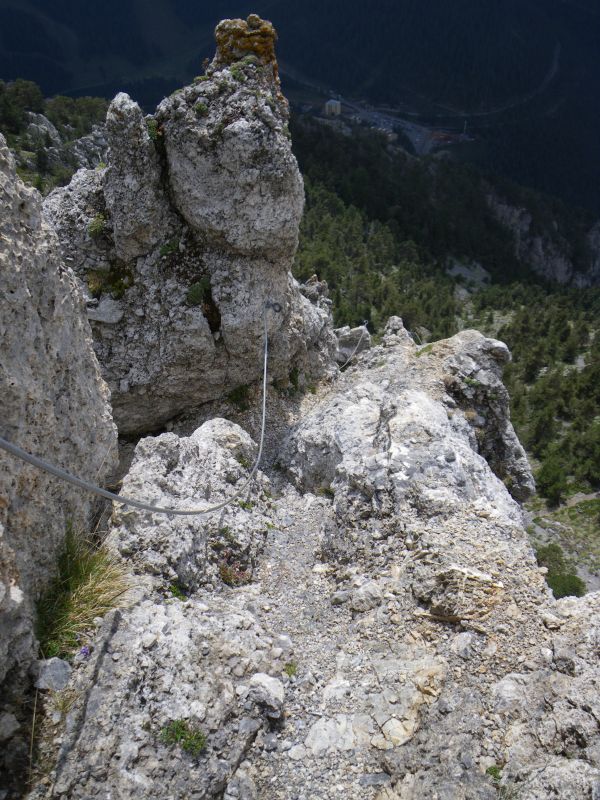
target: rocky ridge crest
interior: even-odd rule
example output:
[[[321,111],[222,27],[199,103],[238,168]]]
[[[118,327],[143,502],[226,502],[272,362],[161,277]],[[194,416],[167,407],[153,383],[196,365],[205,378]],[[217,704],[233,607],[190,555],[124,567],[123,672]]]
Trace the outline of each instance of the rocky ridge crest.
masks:
[[[247,498],[213,518],[174,523],[139,511],[119,511],[112,520],[111,547],[132,566],[140,589],[134,606],[108,617],[96,638],[93,659],[75,672],[72,687],[79,698],[69,713],[57,770],[34,798],[125,796],[139,790],[180,797],[304,800],[345,796],[358,800],[420,800],[424,798],[492,800],[499,794],[529,800],[596,796],[600,787],[600,747],[597,655],[599,594],[555,602],[533,557],[520,510],[506,486],[523,496],[532,488],[531,476],[498,393],[506,346],[470,330],[427,348],[417,348],[398,318],[390,319],[381,345],[364,351],[339,379],[305,395],[298,408],[270,394],[271,432],[265,464]],[[140,441],[124,489],[164,502],[193,503],[199,491],[215,503],[244,483],[256,446],[238,425],[213,417],[188,436],[171,433]],[[165,742],[162,732],[176,719],[207,734],[203,752],[194,757]],[[183,590],[180,599],[168,598],[174,581]]]

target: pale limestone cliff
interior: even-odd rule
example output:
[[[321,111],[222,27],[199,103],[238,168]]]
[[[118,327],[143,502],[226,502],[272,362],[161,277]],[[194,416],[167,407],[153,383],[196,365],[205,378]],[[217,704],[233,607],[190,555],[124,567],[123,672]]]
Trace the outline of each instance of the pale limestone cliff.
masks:
[[[108,389],[100,376],[83,301],[72,272],[63,264],[55,234],[42,219],[40,195],[20,182],[4,138],[0,136],[0,332],[2,355],[0,360],[1,436],[89,480],[101,481],[114,464],[116,453],[116,430],[111,418]],[[0,451],[0,684],[4,683],[0,713],[13,714],[12,700],[27,684],[25,675],[37,654],[33,626],[34,603],[56,572],[56,563],[68,526],[78,529],[86,526],[91,497]],[[3,755],[10,757],[8,746]]]

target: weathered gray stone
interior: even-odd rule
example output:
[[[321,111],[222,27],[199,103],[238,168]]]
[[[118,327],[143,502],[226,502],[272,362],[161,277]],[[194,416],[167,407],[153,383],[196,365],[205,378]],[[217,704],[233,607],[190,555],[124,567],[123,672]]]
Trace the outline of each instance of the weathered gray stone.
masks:
[[[107,789],[116,797],[129,797],[136,794],[211,798],[222,797],[226,785],[233,781],[238,767],[263,724],[262,709],[246,701],[247,687],[233,673],[234,666],[242,660],[249,675],[273,670],[266,633],[251,614],[233,608],[230,600],[215,598],[200,600],[156,602],[149,598],[140,600],[133,608],[109,616],[100,634],[100,644],[87,664],[78,670],[72,688],[78,699],[70,715],[71,723],[62,745],[62,755],[48,796],[55,798],[105,798]],[[188,753],[181,745],[166,743],[164,731],[174,722],[207,736],[202,753]],[[141,639],[151,633],[157,642],[149,652]]]
[[[65,689],[68,683],[72,670],[69,663],[59,658],[54,657],[49,659],[37,662],[37,677],[35,685],[38,689],[57,691],[61,691]]]
[[[0,303],[0,333],[2,340],[2,358],[0,368],[0,393],[2,397],[2,434],[14,443],[64,467],[86,479],[101,481],[113,464],[116,453],[116,432],[111,419],[108,390],[100,377],[81,297],[72,272],[62,264],[56,236],[42,220],[40,195],[27,187],[16,177],[14,161],[0,135],[0,269],[2,288]],[[14,668],[25,673],[35,652],[31,625],[32,605],[55,572],[57,554],[62,545],[68,524],[77,529],[85,524],[91,497],[0,451],[0,681]]]
[[[187,592],[206,585],[222,586],[222,580],[250,582],[255,561],[264,541],[267,520],[265,514],[267,499],[263,491],[271,484],[259,471],[248,493],[218,514],[172,517],[123,507],[115,511],[108,543],[137,573],[154,575],[166,584],[176,582]],[[162,507],[205,508],[222,503],[244,487],[256,457],[257,446],[246,432],[236,425],[218,418],[208,421],[189,437],[179,437],[173,433],[142,439],[137,446],[131,469],[123,482],[122,493]]]
[[[8,713],[0,713],[0,743],[8,740],[20,729],[20,725],[14,714]]]
[[[250,678],[250,690],[248,696],[251,701],[257,704],[263,709],[266,716],[270,719],[279,719],[281,716],[285,699],[285,691],[281,681],[266,674],[262,673],[257,673]]]
[[[126,261],[148,254],[160,241],[167,238],[175,223],[171,216],[168,200],[162,185],[161,165],[157,151],[140,108],[126,93],[121,92],[114,99],[108,109],[106,124],[109,145],[108,158],[109,165],[104,175],[104,195],[111,220],[116,253],[117,257]]]

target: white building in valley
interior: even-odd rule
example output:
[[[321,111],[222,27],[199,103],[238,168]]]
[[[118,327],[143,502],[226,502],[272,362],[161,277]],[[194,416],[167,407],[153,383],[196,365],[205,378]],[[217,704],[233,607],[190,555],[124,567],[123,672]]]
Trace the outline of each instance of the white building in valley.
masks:
[[[324,110],[325,115],[331,117],[340,116],[341,112],[341,101],[334,99],[330,99],[325,103]]]

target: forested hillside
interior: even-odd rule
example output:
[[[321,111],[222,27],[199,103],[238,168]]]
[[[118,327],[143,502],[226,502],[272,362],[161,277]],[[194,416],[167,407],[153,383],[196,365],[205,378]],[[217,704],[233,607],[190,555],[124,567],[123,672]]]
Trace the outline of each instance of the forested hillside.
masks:
[[[355,325],[367,319],[370,330],[376,334],[389,314],[399,314],[420,342],[448,336],[465,327],[474,327],[508,342],[515,358],[506,373],[515,425],[531,456],[537,461],[539,491],[554,505],[568,494],[600,488],[600,289],[564,289],[536,280],[523,262],[515,258],[512,237],[492,217],[485,202],[485,191],[491,184],[475,172],[443,159],[412,159],[400,153],[389,155],[381,138],[369,131],[358,137],[344,137],[324,127],[297,121],[293,128],[296,151],[307,180],[307,203],[296,267],[298,276],[305,279],[315,272],[330,283],[337,323]],[[516,198],[529,200],[540,224],[569,232],[575,249],[584,219],[554,200],[502,184]],[[492,276],[492,285],[451,278],[446,269],[456,262],[481,264]]]
[[[100,5],[38,0],[0,0],[0,73],[6,78],[27,77],[38,81],[46,93],[96,94],[109,97],[125,89],[150,110],[164,95],[199,72],[203,58],[212,56],[212,30],[218,19],[256,12],[273,20],[279,32],[279,53],[284,79],[291,77],[334,92],[376,103],[388,103],[437,126],[461,129],[466,119],[476,142],[461,149],[464,158],[600,213],[600,122],[596,109],[600,91],[600,14],[597,4],[575,0],[460,0],[451,4],[440,0],[376,0],[372,4],[334,0],[325,4],[307,0],[291,4],[278,0],[191,2],[187,0],[150,0],[142,4],[129,0],[108,0]]]
[[[68,183],[77,166],[77,161],[69,151],[68,145],[91,131],[94,125],[104,122],[108,103],[105,99],[96,97],[83,97],[75,98],[59,95],[46,100],[40,88],[35,82],[20,79],[6,83],[0,79],[0,131],[6,138],[11,149],[18,154],[18,173],[24,181],[33,185],[44,194],[56,186]],[[35,125],[30,128],[32,114],[43,114],[50,123],[49,127]],[[56,153],[53,161],[49,157],[50,149],[66,145],[60,154]],[[59,137],[57,142],[52,137]]]

